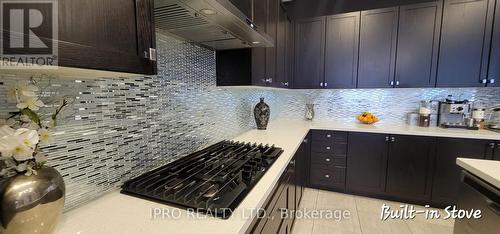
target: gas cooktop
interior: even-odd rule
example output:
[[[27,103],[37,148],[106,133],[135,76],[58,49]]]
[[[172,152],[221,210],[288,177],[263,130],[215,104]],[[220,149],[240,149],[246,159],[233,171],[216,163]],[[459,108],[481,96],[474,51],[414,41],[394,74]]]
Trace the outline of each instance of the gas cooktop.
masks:
[[[124,183],[121,192],[127,194],[168,204],[194,209],[198,212],[205,212],[221,218],[229,218],[233,211],[281,154],[283,150],[275,146],[229,141],[223,141],[192,154],[130,180]]]

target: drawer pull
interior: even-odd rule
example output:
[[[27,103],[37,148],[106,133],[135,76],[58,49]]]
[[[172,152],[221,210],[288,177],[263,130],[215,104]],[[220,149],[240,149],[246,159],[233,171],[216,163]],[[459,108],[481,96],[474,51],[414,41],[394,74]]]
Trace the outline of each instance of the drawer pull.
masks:
[[[327,146],[326,149],[329,150],[332,148],[329,146]]]
[[[323,176],[326,178],[330,178],[330,175],[326,174]]]
[[[331,161],[330,158],[326,158],[325,160],[326,162],[330,162]]]
[[[331,134],[327,134],[326,136],[327,138],[331,138]]]

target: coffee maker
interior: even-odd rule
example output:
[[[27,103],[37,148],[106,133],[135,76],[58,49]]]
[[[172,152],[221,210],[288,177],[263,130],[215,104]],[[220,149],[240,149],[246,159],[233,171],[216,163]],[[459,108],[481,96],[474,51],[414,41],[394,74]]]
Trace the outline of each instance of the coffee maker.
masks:
[[[455,128],[474,129],[478,128],[468,123],[471,118],[471,104],[468,100],[456,101],[450,98],[443,101],[439,102],[438,117],[438,126],[445,128]]]

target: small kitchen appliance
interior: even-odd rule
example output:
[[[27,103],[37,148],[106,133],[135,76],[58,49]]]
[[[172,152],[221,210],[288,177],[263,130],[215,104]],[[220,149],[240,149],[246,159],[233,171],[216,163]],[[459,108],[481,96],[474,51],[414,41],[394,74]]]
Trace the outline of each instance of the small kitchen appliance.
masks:
[[[223,141],[189,155],[123,183],[121,193],[168,204],[192,209],[197,212],[207,213],[220,218],[229,218],[233,211],[283,152],[282,148],[267,145],[228,141]]]
[[[448,98],[444,101],[439,102],[438,121],[438,126],[445,128],[462,128],[466,129],[477,130],[478,128],[469,124],[468,125],[468,121],[471,117],[471,104],[468,100],[456,101]]]

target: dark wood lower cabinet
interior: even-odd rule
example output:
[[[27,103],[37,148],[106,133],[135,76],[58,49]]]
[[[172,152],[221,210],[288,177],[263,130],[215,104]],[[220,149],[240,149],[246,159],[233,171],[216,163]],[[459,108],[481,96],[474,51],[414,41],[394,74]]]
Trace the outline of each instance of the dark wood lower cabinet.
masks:
[[[435,144],[436,138],[430,137],[406,136],[398,135],[390,137],[390,141],[387,168],[387,172],[386,191],[387,195],[405,199],[424,202],[429,201],[431,194],[433,169],[435,154]]]
[[[322,131],[312,130],[312,138],[309,162],[309,185],[313,187],[335,191],[340,191],[345,180],[345,192],[349,193],[423,205],[432,205],[438,207],[444,207],[455,203],[458,191],[460,176],[460,169],[456,164],[456,157],[500,160],[500,142],[488,140],[470,139],[442,138],[419,136],[382,134],[351,132],[344,138],[347,145],[347,151],[343,150],[330,139],[337,133],[333,131]],[[347,152],[345,156],[333,152]],[[333,146],[332,150],[325,150],[329,145]]]
[[[272,194],[264,206],[265,216],[261,214],[259,216],[253,223],[252,227],[248,229],[246,233],[260,233],[264,234],[273,233],[291,233],[295,219],[293,210],[294,211],[298,209],[302,197],[305,180],[305,156],[307,155],[308,147],[308,142],[306,139],[301,145],[287,167],[285,171],[282,175]],[[285,210],[288,212],[288,216],[282,216],[282,214]]]
[[[347,162],[347,171],[346,188],[348,192],[366,194],[383,194],[385,190],[386,182],[387,155],[388,147],[388,136],[384,134],[351,133],[349,132]]]

